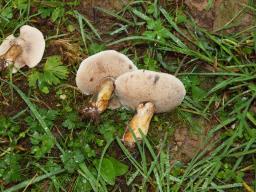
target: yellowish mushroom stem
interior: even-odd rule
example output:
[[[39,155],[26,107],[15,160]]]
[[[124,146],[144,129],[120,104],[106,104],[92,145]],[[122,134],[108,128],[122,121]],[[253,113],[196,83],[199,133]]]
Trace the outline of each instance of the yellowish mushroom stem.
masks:
[[[101,85],[100,89],[98,93],[95,101],[91,102],[91,105],[86,107],[85,108],[81,110],[81,112],[84,117],[88,117],[96,122],[99,122],[100,117],[99,114],[103,112],[108,108],[109,102],[110,100],[115,87],[112,79],[106,79]]]
[[[155,107],[153,103],[149,102],[146,103],[143,103],[138,105],[136,114],[135,115],[129,123],[129,124],[123,136],[123,139],[122,139],[125,144],[126,145],[130,147],[134,147],[135,143],[135,137],[138,141],[142,139],[142,136],[139,130],[140,129],[144,136],[145,135],[146,136],[147,135],[150,123],[155,111]]]
[[[110,99],[114,90],[114,85],[113,80],[109,79],[106,79],[102,85],[101,84],[100,91],[98,93],[96,101],[92,103],[92,107],[93,105],[97,110],[100,113],[104,112],[107,108],[109,104]]]
[[[18,58],[17,57],[21,55],[22,51],[22,47],[19,45],[15,44],[11,46],[6,53],[0,56],[0,62],[1,60],[0,67],[1,70],[7,67],[8,64],[11,63],[16,62],[14,61]]]

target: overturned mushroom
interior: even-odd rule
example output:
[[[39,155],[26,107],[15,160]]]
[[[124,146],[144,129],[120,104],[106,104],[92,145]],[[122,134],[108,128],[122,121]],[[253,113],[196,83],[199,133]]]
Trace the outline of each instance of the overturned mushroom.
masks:
[[[27,66],[30,68],[34,67],[41,61],[45,48],[45,41],[42,33],[37,29],[33,27],[26,25],[25,25],[20,28],[20,34],[17,38],[12,35],[8,36],[2,43],[0,46],[0,71],[6,68],[10,65],[13,65],[13,72],[15,72],[19,69],[25,66]]]
[[[31,68],[37,65],[41,60],[44,52],[45,46],[45,41],[42,33],[37,29],[33,27],[26,25],[25,25],[20,28],[20,34],[17,38],[12,35],[8,36],[3,42],[0,46],[0,65],[2,69],[6,68],[9,65],[14,65],[13,72],[15,72],[22,67],[26,65]]]
[[[76,82],[77,86],[84,94],[89,95],[94,94],[92,95],[97,95],[95,100],[90,102],[90,106],[83,108],[82,112],[85,116],[89,116],[97,119],[98,115],[107,109],[110,99],[115,88],[114,85],[114,79],[120,75],[127,72],[132,71],[138,69],[129,58],[122,54],[116,51],[112,50],[106,50],[108,51],[103,51],[89,57],[82,62],[77,72],[76,78]]]
[[[136,114],[130,122],[127,128],[123,137],[124,143],[132,147],[136,141],[133,136],[133,132],[137,140],[141,140],[142,136],[139,130],[145,135],[147,134],[151,119],[154,113],[158,113],[167,112],[171,110],[180,105],[186,93],[184,86],[180,80],[173,76],[169,74],[157,72],[142,70],[137,70],[135,71],[126,73],[118,77],[115,82],[115,92],[120,101],[122,105],[133,110],[137,110]]]

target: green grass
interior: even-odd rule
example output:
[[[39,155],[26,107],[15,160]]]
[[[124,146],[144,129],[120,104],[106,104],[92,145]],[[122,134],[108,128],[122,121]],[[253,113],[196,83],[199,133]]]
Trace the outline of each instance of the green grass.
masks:
[[[87,11],[81,9],[82,4],[77,0],[70,1],[65,3],[59,0],[41,1],[32,0],[28,1],[21,0],[5,1],[1,2],[0,27],[1,40],[13,32],[18,33],[19,27],[27,23],[37,27],[45,34],[47,47],[43,60],[39,66],[31,70],[25,68],[12,75],[8,69],[0,74],[0,191],[136,191],[219,191],[256,191],[255,149],[256,127],[256,64],[255,60],[256,46],[256,33],[255,26],[249,26],[244,31],[226,34],[221,32],[215,33],[197,26],[188,13],[185,6],[176,7],[171,3],[162,4],[157,1],[135,1],[125,5],[121,10],[111,11],[97,6],[95,10],[102,20],[108,17],[105,28],[98,25]],[[139,68],[165,72],[176,75],[185,85],[187,94],[183,103],[174,112],[154,115],[148,136],[143,138],[143,142],[137,144],[134,150],[127,149],[120,140],[126,126],[133,113],[124,109],[109,110],[102,115],[100,124],[95,124],[89,120],[81,119],[78,112],[87,102],[89,98],[81,94],[75,86],[75,75],[81,61],[87,56],[105,49],[116,49],[128,55]],[[187,162],[185,158],[178,159],[174,151],[174,133],[185,126],[192,134],[201,133],[205,125],[210,127],[202,142],[207,144]],[[243,6],[254,15],[256,14],[254,4]],[[236,18],[232,18],[224,27],[228,28]],[[209,1],[207,6],[211,7],[213,2]]]

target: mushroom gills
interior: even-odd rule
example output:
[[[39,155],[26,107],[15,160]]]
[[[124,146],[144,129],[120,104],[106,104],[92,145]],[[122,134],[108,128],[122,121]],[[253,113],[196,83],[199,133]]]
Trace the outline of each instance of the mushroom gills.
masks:
[[[11,46],[4,54],[0,56],[0,71],[6,68],[9,64],[13,64],[17,58],[17,57],[21,55],[22,51],[22,47],[20,45],[16,44],[15,44]]]
[[[122,139],[124,143],[130,147],[134,147],[135,142],[136,138],[137,140],[141,140],[142,138],[142,136],[139,130],[140,129],[143,134],[143,135],[147,135],[150,123],[155,111],[155,107],[153,103],[149,102],[145,103],[142,103],[138,105],[136,114],[135,115],[129,123],[129,124],[124,134],[123,139]]]

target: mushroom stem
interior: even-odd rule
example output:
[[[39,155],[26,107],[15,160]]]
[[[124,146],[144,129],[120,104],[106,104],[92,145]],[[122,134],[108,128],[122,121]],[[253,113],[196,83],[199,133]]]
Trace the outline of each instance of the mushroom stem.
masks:
[[[85,117],[89,117],[93,120],[97,122],[99,121],[99,114],[105,111],[107,108],[109,104],[110,99],[114,90],[114,85],[113,80],[109,79],[106,79],[102,84],[100,88],[100,91],[98,92],[96,101],[92,102],[90,106],[85,107],[81,112]]]
[[[110,99],[114,90],[114,84],[112,80],[111,79],[107,79],[101,86],[99,93],[98,93],[96,102],[93,102],[92,105],[96,108],[99,113],[101,113],[107,109]]]
[[[135,115],[129,123],[129,124],[123,136],[123,142],[130,147],[134,147],[135,142],[136,138],[137,140],[141,140],[142,138],[142,136],[139,130],[140,129],[143,134],[143,135],[147,135],[150,123],[155,111],[155,107],[153,103],[149,102],[145,103],[142,103],[138,105],[136,114]],[[134,137],[133,135],[134,133]]]
[[[9,48],[7,52],[0,56],[0,71],[4,69],[8,66],[9,63],[13,63],[17,58],[17,57],[21,55],[22,51],[22,47],[19,45],[15,44],[13,45]]]

